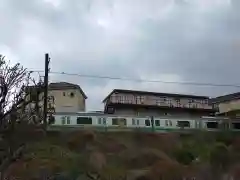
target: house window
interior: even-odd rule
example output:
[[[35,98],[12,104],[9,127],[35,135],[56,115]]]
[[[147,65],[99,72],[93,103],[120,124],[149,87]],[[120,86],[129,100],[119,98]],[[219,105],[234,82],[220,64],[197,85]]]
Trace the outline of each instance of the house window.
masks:
[[[66,124],[66,117],[64,115],[61,119],[62,125]]]
[[[176,107],[181,107],[180,100],[180,98],[175,98],[176,103]]]
[[[155,126],[160,126],[160,120],[155,120]]]
[[[178,121],[177,124],[178,127],[190,127],[190,122],[188,121]]]
[[[70,94],[71,99],[72,98],[74,97],[74,93],[72,91]]]
[[[151,124],[150,125],[150,120],[145,120],[145,124],[146,126],[150,126]]]
[[[159,107],[161,104],[161,99],[156,99],[156,103]]]
[[[88,117],[77,117],[77,124],[92,124],[92,118]]]
[[[144,97],[142,96],[136,96],[136,103],[139,104],[143,104],[144,102]]]
[[[120,103],[124,103],[124,96],[120,96]]]
[[[67,124],[70,124],[70,116],[68,116],[67,119]]]
[[[66,94],[67,93],[63,92],[63,96],[66,96]]]

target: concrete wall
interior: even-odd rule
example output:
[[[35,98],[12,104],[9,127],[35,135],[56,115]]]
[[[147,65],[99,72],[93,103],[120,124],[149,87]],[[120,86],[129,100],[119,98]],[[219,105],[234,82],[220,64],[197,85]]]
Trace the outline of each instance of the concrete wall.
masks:
[[[240,110],[240,99],[236,99],[238,100],[235,100],[223,102],[218,105],[219,109],[219,113],[227,113],[225,112]]]
[[[84,111],[86,110],[85,99],[78,89],[69,89],[67,90],[51,90],[48,92],[48,96],[50,97],[54,97],[54,103],[50,105],[54,107],[56,112],[77,112]],[[39,103],[39,104],[42,108],[43,104],[43,101],[44,93],[41,93],[39,99],[41,100]],[[71,96],[71,93],[73,93],[73,96]],[[48,102],[48,107],[50,107],[49,104]],[[29,106],[31,106],[30,104]]]

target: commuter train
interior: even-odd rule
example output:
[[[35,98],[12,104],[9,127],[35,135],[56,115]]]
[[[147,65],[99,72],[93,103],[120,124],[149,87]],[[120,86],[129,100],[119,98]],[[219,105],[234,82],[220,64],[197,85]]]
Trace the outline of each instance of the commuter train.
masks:
[[[138,128],[149,129],[153,129],[156,131],[172,131],[181,129],[188,130],[200,129],[203,130],[216,130],[224,128],[225,129],[237,130],[240,129],[240,120],[232,120],[228,118],[220,117],[206,117],[192,118],[188,118],[169,116],[156,117],[146,116],[134,116],[114,115],[99,113],[89,113],[85,112],[77,113],[67,113],[61,112],[63,113],[56,113],[52,116],[54,116],[54,121],[51,127],[89,127],[100,128],[104,127],[108,129],[115,128],[119,128],[134,129]]]

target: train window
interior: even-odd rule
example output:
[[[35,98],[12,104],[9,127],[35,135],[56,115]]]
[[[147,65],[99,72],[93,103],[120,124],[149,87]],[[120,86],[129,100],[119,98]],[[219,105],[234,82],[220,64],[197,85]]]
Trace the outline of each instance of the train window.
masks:
[[[150,120],[145,120],[145,124],[146,126],[150,126]]]
[[[68,116],[67,119],[67,124],[70,124],[70,116]]]
[[[113,118],[112,121],[112,125],[118,125],[118,118]]]
[[[105,126],[106,122],[106,118],[103,118],[103,123]]]
[[[124,125],[125,126],[127,121],[126,120],[125,118],[113,118],[112,121],[112,125]]]
[[[92,124],[92,118],[90,117],[77,117],[77,124]]]
[[[66,119],[64,115],[63,117],[61,117],[62,124],[63,126],[66,122]]]
[[[155,120],[155,124],[156,126],[160,126],[160,120]]]
[[[169,126],[172,126],[172,122],[173,121],[169,120]]]
[[[216,122],[207,122],[206,125],[207,123],[207,128],[214,129],[218,128],[218,123]]]
[[[139,125],[139,120],[137,120],[137,125]]]
[[[102,124],[102,118],[98,118],[98,124]]]
[[[188,121],[178,121],[177,124],[178,127],[190,127],[190,122]]]
[[[136,125],[135,119],[132,119],[132,125]]]
[[[165,125],[168,126],[168,120],[165,120]]]
[[[106,118],[98,118],[98,124],[102,125],[100,124],[106,124]]]
[[[240,129],[240,123],[232,123],[233,129]]]

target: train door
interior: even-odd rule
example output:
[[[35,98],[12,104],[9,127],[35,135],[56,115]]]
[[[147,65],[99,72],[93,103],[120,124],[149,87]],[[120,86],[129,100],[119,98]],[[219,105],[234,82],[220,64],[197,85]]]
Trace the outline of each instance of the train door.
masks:
[[[123,127],[127,125],[127,120],[124,118],[112,118],[112,125],[117,126]]]
[[[125,127],[127,125],[126,120],[125,118],[119,118],[118,123],[120,127]]]

